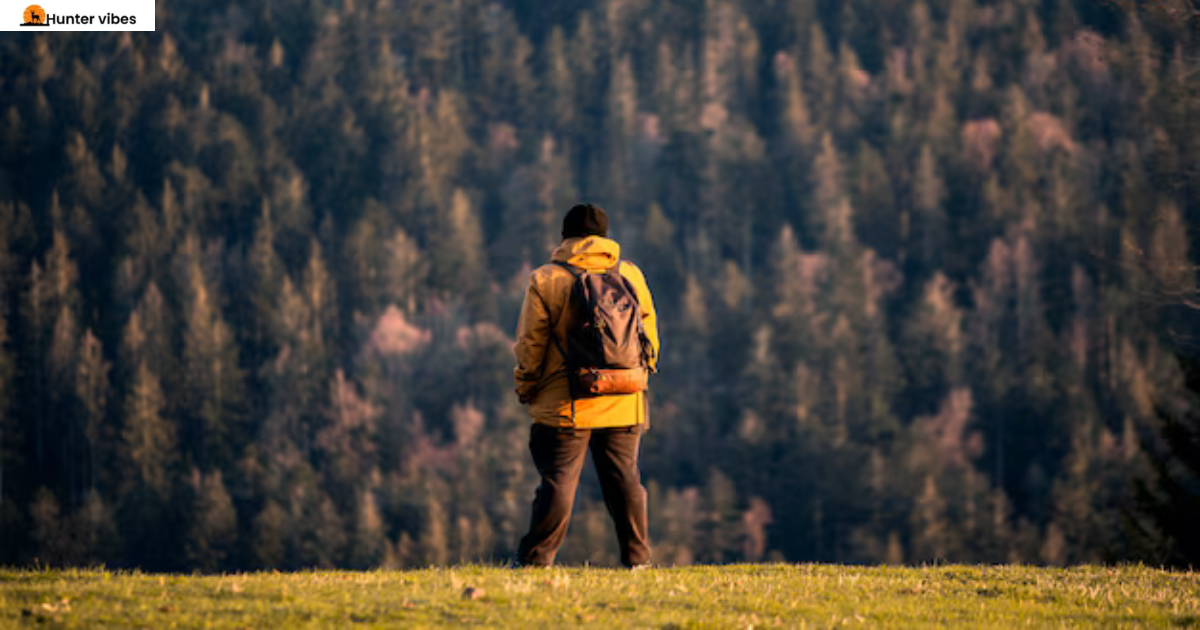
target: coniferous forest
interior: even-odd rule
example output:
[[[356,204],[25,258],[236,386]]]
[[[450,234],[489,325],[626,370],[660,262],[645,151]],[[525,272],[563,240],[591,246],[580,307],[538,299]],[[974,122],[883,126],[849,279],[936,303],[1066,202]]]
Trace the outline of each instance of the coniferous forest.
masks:
[[[549,258],[565,211],[580,200],[605,206],[624,255],[644,268],[658,307],[663,348],[641,460],[658,564],[744,561],[1066,563],[1130,561],[1187,566],[1200,560],[1200,303],[1193,260],[1200,247],[1200,15],[1190,0],[593,0],[565,3],[522,0],[177,0],[157,3],[157,33],[21,33],[0,40],[0,563],[218,570],[417,566],[508,559],[527,524],[536,478],[527,450],[529,419],[513,394],[511,340],[529,271]],[[561,562],[616,565],[616,541],[589,464]]]

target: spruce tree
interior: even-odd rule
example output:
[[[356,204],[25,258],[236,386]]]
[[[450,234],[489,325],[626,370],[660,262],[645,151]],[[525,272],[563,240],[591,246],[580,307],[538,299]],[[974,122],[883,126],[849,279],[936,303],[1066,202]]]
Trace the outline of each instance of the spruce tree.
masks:
[[[288,562],[290,533],[289,516],[277,502],[268,499],[262,509],[254,519],[253,526],[253,537],[249,553],[256,567],[264,569],[280,569],[293,567]]]
[[[232,461],[234,447],[242,437],[243,376],[238,361],[238,347],[233,332],[222,315],[218,295],[207,278],[200,261],[198,244],[191,242],[188,266],[188,296],[184,336],[183,357],[187,388],[186,410],[195,423],[187,434],[194,459],[201,464],[222,469]]]
[[[359,492],[358,497],[354,532],[352,537],[349,562],[351,566],[361,569],[378,568],[385,560],[388,550],[388,544],[383,519],[372,491],[368,489]]]
[[[45,487],[40,487],[29,507],[31,526],[31,536],[34,546],[28,551],[32,556],[31,560],[53,566],[63,566],[71,563],[75,558],[74,542],[71,538],[69,524],[64,518],[58,501],[53,492]]]
[[[225,487],[220,470],[204,475],[198,470],[192,469],[192,491],[194,496],[191,514],[191,523],[186,539],[186,553],[192,566],[207,572],[213,572],[229,566],[230,556],[234,552],[238,528],[237,514],[231,499]]]
[[[91,565],[118,565],[124,561],[123,542],[120,535],[113,509],[96,490],[92,490],[87,493],[83,502],[73,515],[72,524],[76,540],[80,551],[79,562]]]
[[[177,459],[177,429],[174,422],[163,415],[168,405],[158,378],[143,362],[137,368],[125,401],[125,419],[122,431],[123,458],[130,473],[125,484],[134,488],[143,487],[165,499],[171,490],[173,467]]]
[[[98,483],[102,464],[107,463],[109,441],[112,436],[106,423],[107,406],[110,389],[109,379],[110,363],[105,360],[102,345],[89,328],[85,333],[80,351],[75,389],[84,414],[84,433],[87,443],[87,487],[94,491]]]

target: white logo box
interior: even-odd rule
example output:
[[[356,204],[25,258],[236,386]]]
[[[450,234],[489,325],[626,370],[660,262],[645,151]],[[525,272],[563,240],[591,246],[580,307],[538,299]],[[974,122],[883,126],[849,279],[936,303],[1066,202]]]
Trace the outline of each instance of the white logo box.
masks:
[[[0,30],[37,33],[57,31],[92,31],[111,32],[134,31],[155,31],[155,0],[44,0],[18,0],[0,0]],[[25,24],[25,12],[32,4],[40,7],[46,15],[45,24]]]

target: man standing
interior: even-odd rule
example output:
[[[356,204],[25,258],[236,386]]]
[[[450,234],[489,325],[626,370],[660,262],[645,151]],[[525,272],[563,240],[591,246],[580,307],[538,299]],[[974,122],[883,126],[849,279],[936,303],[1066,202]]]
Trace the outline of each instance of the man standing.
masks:
[[[518,398],[528,406],[532,420],[530,451],[541,478],[533,505],[530,529],[519,545],[517,563],[523,566],[551,566],[566,533],[585,454],[590,448],[606,505],[616,527],[622,562],[629,569],[649,566],[650,552],[647,528],[647,501],[637,463],[641,434],[648,427],[646,389],[647,374],[656,368],[659,346],[654,306],[644,276],[636,266],[620,259],[620,245],[607,237],[608,217],[600,207],[587,204],[573,206],[564,219],[561,242],[548,263],[532,272],[519,319],[514,352],[518,361],[514,373]]]

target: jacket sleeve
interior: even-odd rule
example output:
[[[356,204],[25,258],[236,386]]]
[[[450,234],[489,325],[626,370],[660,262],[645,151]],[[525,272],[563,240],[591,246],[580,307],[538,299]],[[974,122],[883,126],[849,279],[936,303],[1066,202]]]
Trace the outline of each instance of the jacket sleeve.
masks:
[[[547,306],[536,288],[535,278],[531,274],[530,283],[525,295],[518,322],[515,345],[513,349],[517,364],[514,370],[515,390],[521,403],[528,403],[534,394],[541,377],[550,333],[549,314]]]
[[[644,276],[640,269],[635,265],[626,261],[621,270],[632,282],[636,291],[643,320],[643,326],[652,347],[653,352],[649,360],[651,371],[657,371],[657,367],[660,350],[660,342],[657,325],[657,316],[652,297]]]

